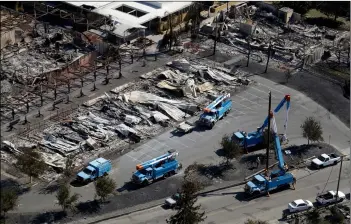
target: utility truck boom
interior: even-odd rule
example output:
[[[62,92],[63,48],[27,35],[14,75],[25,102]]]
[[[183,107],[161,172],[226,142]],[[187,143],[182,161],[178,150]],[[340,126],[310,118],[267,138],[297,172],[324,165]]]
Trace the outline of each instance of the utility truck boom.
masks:
[[[259,126],[256,131],[248,133],[247,133],[243,131],[238,131],[233,134],[232,139],[232,140],[237,142],[240,146],[248,150],[250,148],[257,146],[264,147],[266,143],[264,141],[264,129],[267,127],[268,123],[268,115],[267,117],[260,128]],[[274,111],[274,114],[277,114],[284,105],[285,103],[286,105],[286,119],[285,121],[283,141],[287,140],[286,139],[286,134],[288,118],[288,114],[290,107],[290,95],[285,95],[285,96],[277,106]]]
[[[161,156],[145,162],[137,165],[136,168],[137,171],[133,173],[132,180],[135,183],[143,185],[147,185],[158,179],[163,178],[165,178],[176,173],[180,168],[181,170],[181,165],[176,159],[177,155],[178,157],[178,152],[172,149],[167,152],[168,153]]]
[[[259,195],[264,193],[268,193],[273,190],[279,188],[290,185],[294,185],[296,180],[292,174],[287,171],[288,167],[284,161],[283,155],[281,150],[279,134],[278,136],[277,132],[277,128],[273,112],[271,112],[270,115],[272,119],[273,127],[274,146],[278,161],[278,170],[272,171],[269,177],[261,174],[255,175],[252,180],[248,182],[245,186],[245,192],[251,195]]]
[[[220,96],[209,105],[205,108],[203,109],[203,113],[200,115],[199,124],[212,128],[219,119],[221,119],[229,113],[232,107],[232,102],[230,98],[230,94],[226,94]]]

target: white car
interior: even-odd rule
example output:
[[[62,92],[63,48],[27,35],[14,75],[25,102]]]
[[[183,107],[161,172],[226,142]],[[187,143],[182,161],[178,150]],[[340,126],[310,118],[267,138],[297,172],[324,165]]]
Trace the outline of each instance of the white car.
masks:
[[[313,203],[311,201],[300,199],[298,199],[288,204],[288,206],[289,212],[293,213],[294,212],[298,212],[308,210],[312,208],[313,208]]]

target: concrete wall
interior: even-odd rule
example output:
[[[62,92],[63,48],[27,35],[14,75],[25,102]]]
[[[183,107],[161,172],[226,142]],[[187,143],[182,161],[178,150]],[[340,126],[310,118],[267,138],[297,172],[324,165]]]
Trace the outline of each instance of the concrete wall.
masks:
[[[305,56],[304,63],[303,61],[304,65],[310,65],[316,63],[320,61],[324,53],[324,47],[322,46],[318,47],[317,46],[314,50],[313,48],[313,52]]]
[[[247,35],[251,35],[253,32],[255,28],[255,25],[250,23],[240,23],[240,32],[241,32]]]
[[[70,73],[74,72],[78,72],[79,65],[82,66],[88,67],[92,65],[96,59],[98,54],[98,52],[90,52],[77,60],[70,64],[66,67],[50,72],[43,74],[47,77],[48,83],[52,83],[53,84],[55,80],[54,78],[58,79],[59,80],[67,81],[68,78],[76,78],[76,76]]]
[[[12,30],[4,32],[1,32],[1,47],[0,49],[2,49],[9,45],[11,45],[15,43],[15,29]]]

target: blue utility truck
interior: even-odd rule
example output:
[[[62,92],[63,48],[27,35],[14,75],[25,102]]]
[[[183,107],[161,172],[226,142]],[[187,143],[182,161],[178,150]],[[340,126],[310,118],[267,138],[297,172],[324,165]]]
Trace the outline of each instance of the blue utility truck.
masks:
[[[178,152],[171,148],[168,153],[161,156],[137,165],[136,168],[137,171],[133,173],[132,180],[135,183],[139,185],[148,185],[157,179],[169,177],[171,175],[176,174],[179,169],[181,169],[181,165],[176,159]]]
[[[274,118],[272,119],[273,123],[273,128],[274,146],[276,154],[278,161],[278,169],[271,172],[270,176],[261,174],[255,175],[251,181],[247,182],[244,189],[247,194],[251,195],[258,195],[268,193],[273,190],[279,188],[290,185],[295,185],[296,180],[292,174],[288,172],[288,167],[285,162],[283,156],[281,148],[279,135],[277,133],[277,129],[274,117],[272,111],[270,116]]]
[[[226,94],[220,96],[209,105],[205,108],[203,109],[203,113],[200,115],[199,124],[210,128],[214,128],[213,127],[217,121],[227,115],[230,111],[232,107],[232,102],[230,98],[230,94]]]
[[[106,175],[111,171],[112,167],[111,163],[110,161],[103,158],[98,158],[98,159],[91,161],[85,169],[77,174],[77,180],[81,182],[87,182],[92,181],[99,177],[105,176]]]
[[[264,141],[264,129],[267,127],[268,123],[268,115],[262,126],[258,128],[257,129],[256,131],[248,133],[241,131],[235,132],[232,137],[232,141],[233,141],[237,142],[240,146],[247,150],[252,147],[259,146],[264,147],[266,143]],[[286,133],[287,124],[288,114],[290,107],[290,95],[285,95],[285,96],[282,100],[277,106],[274,111],[274,114],[278,113],[280,110],[284,105],[286,103],[287,114],[286,115],[285,131]],[[285,137],[285,132],[284,135]]]

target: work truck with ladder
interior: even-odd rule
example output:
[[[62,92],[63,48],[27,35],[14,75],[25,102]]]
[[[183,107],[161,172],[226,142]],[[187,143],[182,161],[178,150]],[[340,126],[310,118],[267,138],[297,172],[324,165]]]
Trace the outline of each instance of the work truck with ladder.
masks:
[[[295,185],[296,181],[295,177],[288,171],[288,167],[284,160],[280,142],[281,142],[281,139],[277,132],[277,128],[274,113],[270,111],[270,116],[272,120],[273,128],[273,135],[275,152],[278,162],[278,169],[273,171],[268,176],[268,170],[266,170],[266,174],[259,174],[254,176],[251,181],[247,182],[244,191],[250,195],[258,195],[262,194],[267,193],[278,188],[281,188],[285,186],[293,185],[293,189],[295,189]],[[285,133],[284,138],[287,138]]]
[[[136,168],[137,171],[133,173],[132,182],[142,185],[147,185],[161,178],[165,178],[177,173],[182,167],[180,163],[175,159],[178,155],[177,151],[171,148],[167,153],[163,155],[153,159],[137,165]]]
[[[232,141],[236,142],[242,147],[248,151],[250,148],[254,147],[258,147],[262,148],[265,147],[264,135],[264,131],[268,124],[269,119],[267,115],[267,117],[262,126],[257,128],[257,130],[253,132],[247,133],[243,131],[238,131],[232,134]],[[284,105],[286,104],[286,118],[284,127],[283,142],[287,141],[286,136],[287,125],[289,109],[290,109],[290,95],[285,95],[284,97],[274,110],[274,114],[277,114]]]
[[[232,102],[230,98],[230,94],[225,94],[218,97],[210,104],[205,108],[203,109],[203,113],[200,115],[199,124],[210,128],[214,128],[213,127],[217,121],[221,119],[228,114],[231,110],[232,106]]]

